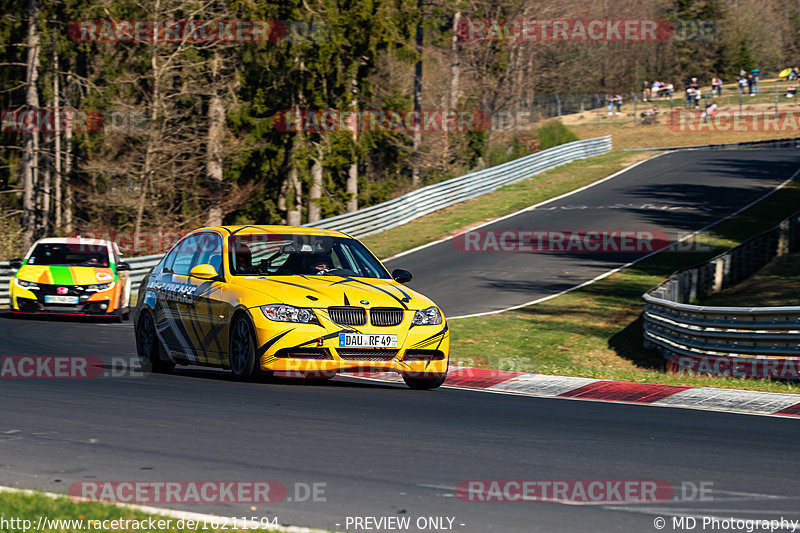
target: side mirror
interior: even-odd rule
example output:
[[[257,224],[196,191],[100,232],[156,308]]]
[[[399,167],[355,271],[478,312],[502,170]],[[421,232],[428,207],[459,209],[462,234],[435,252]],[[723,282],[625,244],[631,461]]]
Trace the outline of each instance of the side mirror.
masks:
[[[208,264],[199,264],[192,268],[190,272],[190,276],[200,279],[206,280],[210,280],[220,277],[216,270],[212,265]]]
[[[412,279],[412,275],[409,271],[402,269],[394,269],[391,274],[394,280],[400,283],[409,283]]]
[[[126,262],[121,262],[116,265],[116,269],[118,272],[125,271],[130,271],[131,269],[130,264]]]
[[[23,263],[22,259],[18,258],[14,258],[16,259],[11,259],[9,262],[11,268],[14,269],[20,269]]]

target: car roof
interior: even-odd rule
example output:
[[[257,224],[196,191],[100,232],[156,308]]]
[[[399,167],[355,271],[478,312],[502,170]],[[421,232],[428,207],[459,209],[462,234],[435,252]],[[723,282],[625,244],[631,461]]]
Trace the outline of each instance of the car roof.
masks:
[[[38,240],[33,244],[58,244],[56,243],[65,244],[81,244],[99,246],[107,246],[112,243],[110,241],[99,239],[91,239],[79,237],[51,237],[49,238],[43,238]]]
[[[235,226],[212,226],[200,228],[194,231],[206,231],[213,230],[230,235],[234,234],[239,235],[245,235],[271,233],[278,234],[299,234],[340,237],[352,238],[348,235],[340,231],[301,226],[271,225],[237,225]]]

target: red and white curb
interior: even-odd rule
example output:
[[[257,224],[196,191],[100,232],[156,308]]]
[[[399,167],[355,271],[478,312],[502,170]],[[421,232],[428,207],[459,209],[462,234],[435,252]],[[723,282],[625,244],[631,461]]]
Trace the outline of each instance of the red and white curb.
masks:
[[[704,387],[695,387],[603,380],[588,378],[533,374],[464,367],[450,368],[444,387],[541,397],[573,399],[696,409],[749,414],[800,417],[800,395]],[[382,381],[402,381],[398,374],[389,372],[349,374],[357,377]]]

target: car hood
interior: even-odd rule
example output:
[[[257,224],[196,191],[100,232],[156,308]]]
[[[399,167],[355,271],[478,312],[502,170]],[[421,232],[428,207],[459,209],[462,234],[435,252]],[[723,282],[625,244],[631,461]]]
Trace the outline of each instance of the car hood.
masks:
[[[43,284],[62,285],[89,285],[113,281],[117,277],[112,269],[107,267],[97,267],[50,265],[23,265],[14,276],[21,280]]]
[[[435,305],[430,299],[393,280],[386,279],[356,278],[336,276],[235,276],[231,284],[258,292],[268,297],[264,301],[250,306],[279,303],[300,307],[325,308],[332,306],[342,306],[349,305],[369,307],[399,307],[417,310]]]

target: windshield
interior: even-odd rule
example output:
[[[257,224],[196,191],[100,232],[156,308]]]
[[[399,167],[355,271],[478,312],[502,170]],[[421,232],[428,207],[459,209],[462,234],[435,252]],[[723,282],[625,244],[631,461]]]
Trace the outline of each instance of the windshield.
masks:
[[[259,275],[282,276],[296,275],[343,276],[390,279],[391,277],[381,263],[357,240],[349,238],[308,235],[256,234],[258,235],[236,235],[229,238],[231,273],[235,275]]]
[[[90,245],[74,243],[39,243],[34,249],[27,260],[27,264],[34,265],[59,265],[108,267],[110,262],[106,245]]]

